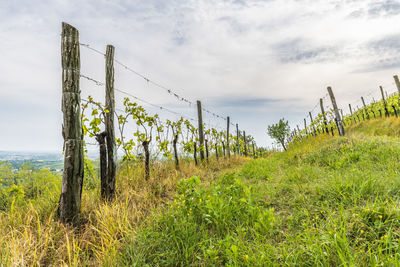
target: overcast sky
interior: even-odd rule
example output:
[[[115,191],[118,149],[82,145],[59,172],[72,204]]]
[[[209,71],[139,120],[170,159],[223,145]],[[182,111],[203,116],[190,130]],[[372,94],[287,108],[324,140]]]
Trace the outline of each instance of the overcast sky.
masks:
[[[12,1],[0,0],[0,150],[19,150],[62,151],[62,135],[60,43],[61,22],[64,21],[79,29],[81,42],[104,52],[107,44],[115,45],[115,58],[154,81],[173,89],[180,95],[192,101],[201,100],[205,108],[224,116],[230,116],[233,123],[238,123],[239,127],[255,137],[258,144],[263,146],[272,145],[266,134],[266,126],[284,117],[293,125],[300,124],[311,109],[315,115],[320,110],[315,106],[326,93],[326,86],[332,86],[339,106],[347,113],[349,104],[360,105],[357,101],[363,95],[368,101],[379,96],[379,84],[390,93],[396,91],[392,76],[400,73],[400,1],[351,0],[347,1],[308,0],[148,0],[144,1],[100,0],[87,1],[63,0],[30,0]],[[195,117],[195,109],[120,67],[116,66],[115,83],[117,87],[155,104],[159,104],[191,117]],[[81,73],[104,82],[104,57],[81,46]],[[103,88],[81,79],[82,98],[91,95],[100,101],[104,98]],[[206,123],[224,128],[226,122],[205,114]],[[158,112],[165,118],[175,119],[176,115],[150,108],[149,113]],[[117,106],[121,106],[124,95],[117,93]]]

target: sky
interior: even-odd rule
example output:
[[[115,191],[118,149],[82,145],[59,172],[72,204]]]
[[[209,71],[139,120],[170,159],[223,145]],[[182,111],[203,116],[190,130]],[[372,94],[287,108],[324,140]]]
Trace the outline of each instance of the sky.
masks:
[[[332,86],[338,105],[347,114],[349,103],[360,106],[360,95],[368,102],[379,97],[380,84],[389,93],[397,91],[392,76],[400,73],[400,1],[352,0],[345,1],[311,0],[151,0],[142,1],[104,0],[81,1],[73,0],[20,0],[12,1],[0,0],[0,150],[27,151],[61,151],[63,144],[61,132],[62,117],[61,106],[61,66],[60,43],[61,23],[65,21],[79,30],[80,42],[105,53],[107,43],[115,46],[115,58],[149,79],[171,89],[179,95],[193,102],[201,99],[203,107],[223,117],[230,116],[232,122],[253,136],[259,146],[272,146],[272,141],[266,134],[267,126],[283,118],[287,119],[292,127],[303,125],[303,120],[311,110],[314,117],[319,111],[319,99],[323,97],[328,105],[327,86]],[[179,101],[162,89],[116,64],[115,69],[115,87],[152,103],[162,106],[191,118],[196,118],[195,106]],[[104,57],[81,45],[81,74],[104,82]],[[104,101],[104,88],[81,78],[82,99],[92,95],[96,101]],[[152,114],[159,113],[163,119],[176,119],[177,115],[139,102]],[[205,123],[222,129],[227,126],[224,120],[204,113]],[[116,91],[116,106],[121,108],[124,95]],[[133,132],[136,126],[130,126]]]

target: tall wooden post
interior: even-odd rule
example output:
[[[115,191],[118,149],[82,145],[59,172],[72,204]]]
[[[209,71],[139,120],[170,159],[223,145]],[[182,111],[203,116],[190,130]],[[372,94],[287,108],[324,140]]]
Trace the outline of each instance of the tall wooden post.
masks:
[[[209,140],[205,139],[205,148],[206,152],[205,150],[206,154],[206,160],[208,164],[209,161],[209,154],[208,145],[208,141]]]
[[[199,136],[200,148],[200,157],[201,161],[204,161],[204,135],[203,128],[202,115],[202,111],[201,102],[199,101],[197,101],[198,119]]]
[[[114,120],[115,108],[114,85],[114,47],[111,45],[107,45],[106,54],[106,97],[105,102],[107,111],[105,115],[105,126],[107,146],[107,176],[105,186],[106,186],[103,198],[112,199],[115,197],[116,168],[117,160],[117,152],[115,138]]]
[[[351,104],[349,104],[349,108],[351,116],[353,116],[353,113],[352,109]]]
[[[240,136],[239,131],[238,124],[236,124],[236,128],[237,140],[237,150],[239,156],[240,154]]]
[[[323,104],[323,100],[324,99],[320,98],[320,102],[321,114],[322,112],[325,128],[325,133],[329,134],[329,131],[327,125],[327,121],[325,112]]]
[[[368,110],[363,97],[361,97],[362,103],[363,103],[364,111],[365,109],[367,119],[369,119],[369,115]]]
[[[392,76],[394,77],[395,83],[398,90],[398,94],[400,95],[400,83],[399,79],[397,75]]]
[[[253,158],[256,158],[255,150],[256,152],[255,148],[255,145],[253,141],[252,145],[253,153]]]
[[[328,87],[327,89],[331,99],[335,114],[335,118],[337,122],[339,134],[340,136],[344,136],[344,134],[345,134],[343,125],[341,119],[336,102],[336,100],[332,90],[331,87]]]
[[[306,118],[304,118],[304,128],[307,135],[308,135],[307,125],[306,122]]]
[[[382,98],[382,99],[385,103],[385,97],[384,93],[383,88],[382,86],[379,86]]]
[[[227,125],[226,140],[226,149],[228,158],[230,157],[230,153],[229,132],[230,122],[230,118],[228,115],[227,120]]]
[[[363,97],[361,95],[362,104],[363,102],[363,107],[366,108],[366,105]]]
[[[244,147],[244,155],[247,156],[248,155],[247,152],[247,144],[245,131],[243,131],[243,135]]]
[[[81,122],[80,93],[79,78],[80,80],[80,60],[79,37],[78,30],[63,21],[62,26],[62,42],[61,46],[62,68],[62,102],[63,122],[64,154],[64,167],[60,200],[59,205],[59,214],[61,222],[66,223],[79,224],[79,219],[81,203],[81,199],[84,171],[83,142],[83,134]]]
[[[98,141],[99,146],[100,162],[100,170],[101,190],[101,197],[106,200],[107,180],[107,171],[108,173],[107,164],[107,148],[106,139],[107,133],[104,131],[96,135],[95,139]]]

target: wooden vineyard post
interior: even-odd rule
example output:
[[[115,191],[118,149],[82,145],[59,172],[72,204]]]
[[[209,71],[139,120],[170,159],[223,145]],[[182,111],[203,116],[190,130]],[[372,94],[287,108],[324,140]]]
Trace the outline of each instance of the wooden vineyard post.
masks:
[[[61,222],[75,225],[79,225],[81,199],[84,171],[83,142],[83,134],[81,122],[80,93],[79,78],[80,80],[80,60],[79,37],[79,32],[69,24],[62,22],[62,42],[61,46],[62,68],[62,102],[63,122],[64,154],[64,168],[62,180],[62,186],[59,207],[59,214]]]
[[[307,135],[308,135],[307,124],[306,125],[306,120],[304,117],[304,127],[306,134]]]
[[[400,95],[400,83],[399,79],[397,75],[392,76],[394,77],[395,83],[398,90],[398,94]]]
[[[229,132],[230,122],[230,118],[228,115],[227,120],[227,125],[226,140],[226,150],[228,158],[230,157],[230,152],[229,137]]]
[[[247,147],[246,136],[245,131],[243,131],[243,135],[244,147],[244,155],[247,156],[248,156],[247,151]]]
[[[208,145],[208,141],[209,140],[205,139],[205,148],[206,152],[205,150],[206,154],[206,160],[208,164],[209,161],[209,154]]]
[[[195,140],[194,144],[194,148],[193,155],[196,167],[198,165],[197,156],[197,143]]]
[[[324,99],[320,98],[320,102],[321,114],[322,112],[325,128],[325,133],[328,134],[329,134],[329,130],[328,129],[326,116],[323,104],[323,100]]]
[[[351,116],[351,119],[350,120],[352,124],[354,120],[355,123],[355,118],[353,117],[353,113],[352,109],[351,104],[349,104],[349,108]]]
[[[115,195],[116,171],[117,157],[117,153],[115,137],[114,120],[115,108],[114,85],[114,47],[111,45],[107,45],[106,52],[106,97],[105,102],[107,111],[105,115],[105,125],[107,149],[107,174],[106,178],[104,192],[104,196],[102,187],[102,199],[114,199]]]
[[[237,140],[237,152],[239,156],[240,154],[240,136],[239,131],[238,124],[236,124],[236,128]]]
[[[313,123],[313,119],[312,114],[313,113],[309,112],[310,120],[311,121],[310,125],[312,125]],[[313,126],[314,135],[316,136],[317,134],[314,124]]]
[[[384,103],[385,115],[385,116],[389,116],[389,112],[388,111],[386,102],[384,92],[382,86],[379,86],[380,88],[381,93],[383,102]]]
[[[253,158],[256,158],[255,149],[255,145],[253,141],[252,145],[253,153]]]
[[[366,115],[367,119],[369,119],[369,115],[367,110],[367,106],[366,105],[363,97],[361,97],[361,98],[363,105]],[[364,114],[363,115],[364,117]]]
[[[180,170],[179,163],[179,159],[177,147],[178,138],[178,134],[176,133],[174,134],[173,145],[174,154],[175,164],[175,168],[176,170]]]
[[[104,200],[106,198],[107,182],[107,150],[106,137],[107,133],[104,131],[96,135],[96,138],[94,138],[98,141],[100,153],[100,170],[101,190],[101,196]]]
[[[344,133],[344,128],[341,120],[337,105],[335,97],[331,88],[332,87],[328,87],[327,89],[331,99],[333,107],[334,107],[335,117],[336,122],[337,122],[339,134],[340,136],[344,136],[345,132]]]
[[[199,146],[200,152],[200,160],[203,161],[204,161],[204,135],[203,128],[202,115],[202,111],[201,102],[199,101],[197,101],[198,120],[198,124],[199,130],[198,128],[199,133],[199,137],[200,147]]]

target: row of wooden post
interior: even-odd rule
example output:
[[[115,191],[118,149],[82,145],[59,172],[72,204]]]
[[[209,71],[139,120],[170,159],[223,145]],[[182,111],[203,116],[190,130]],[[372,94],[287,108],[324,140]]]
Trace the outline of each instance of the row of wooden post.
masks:
[[[343,112],[340,108],[340,115],[339,110],[336,103],[336,100],[331,87],[328,87],[327,90],[331,100],[334,111],[335,116],[335,120],[339,134],[342,137],[345,133],[343,125]],[[320,104],[321,112],[323,117],[325,132],[329,134],[325,112],[323,104],[323,100],[324,99],[320,98]],[[384,91],[382,86],[379,86],[380,91],[382,98],[384,104],[385,116],[389,116],[389,113],[385,97]],[[393,76],[399,94],[400,96],[400,81],[397,74]],[[366,104],[363,96],[361,96],[361,99],[364,109],[368,109]],[[307,128],[306,118],[304,120],[304,127],[307,135],[309,134]],[[353,117],[353,112],[351,104],[349,104],[350,115]],[[292,140],[296,134],[297,136],[296,128],[290,137]],[[309,114],[311,123],[314,122],[310,111]],[[394,112],[397,118],[397,111],[393,105]],[[370,119],[368,112],[366,114],[366,119]],[[300,130],[298,126],[297,127],[298,133],[300,134]],[[314,127],[314,135],[317,133]],[[388,97],[387,94],[386,92],[386,97]],[[332,131],[333,136],[333,128]]]
[[[208,146],[204,144],[208,141],[204,139],[204,132],[202,114],[202,108],[201,101],[197,101],[198,124],[199,137],[200,149],[200,160],[203,161],[205,160],[204,151],[208,149]],[[226,119],[227,123],[226,136],[226,144],[223,144],[223,148],[225,152],[226,149],[226,154],[229,159],[230,155],[229,135],[230,129],[230,118],[229,115]],[[240,155],[240,133],[239,129],[238,124],[236,124],[237,144],[237,148],[236,152]],[[244,156],[248,156],[247,149],[247,145],[246,135],[245,131],[243,131],[243,135],[244,149],[243,154]],[[197,151],[197,146],[195,143],[195,151],[196,149]],[[252,145],[254,149],[255,144],[253,143]],[[193,154],[196,155],[196,150]],[[205,152],[208,154],[208,151]],[[197,165],[197,161],[195,161],[196,163]]]
[[[61,194],[59,204],[59,214],[61,222],[76,224],[79,220],[80,209],[84,172],[83,139],[83,133],[81,121],[80,94],[80,54],[79,33],[75,28],[66,23],[62,23],[62,46],[61,50],[62,64],[62,107],[63,115],[64,159],[64,169],[63,173]],[[106,62],[105,66],[106,80],[105,91],[106,95],[105,104],[106,111],[105,116],[105,131],[97,135],[96,138],[100,147],[100,158],[101,196],[103,199],[112,200],[115,196],[116,166],[117,162],[117,154],[114,125],[115,104],[114,89],[114,46],[108,45],[106,51]]]
[[[84,173],[83,134],[81,117],[80,96],[80,52],[79,35],[78,30],[63,21],[62,26],[61,57],[62,57],[62,98],[63,128],[62,132],[64,140],[64,169],[63,173],[61,194],[59,204],[59,214],[61,222],[77,225],[79,220]],[[106,78],[105,91],[106,95],[105,104],[105,128],[104,132],[97,134],[95,139],[99,142],[100,154],[101,197],[106,200],[112,200],[115,196],[117,153],[115,138],[114,120],[115,108],[114,83],[114,46],[107,45],[105,60],[105,70]],[[208,159],[208,145],[204,150],[204,131],[203,127],[201,102],[197,100],[199,138],[200,144],[200,158],[203,162],[205,158],[204,153],[205,151]],[[230,157],[229,135],[230,117],[227,117],[226,144],[222,144],[228,158]],[[237,153],[240,154],[239,138],[240,134],[238,124],[236,124],[237,136]],[[247,157],[247,144],[245,131],[243,131],[244,150],[243,154]],[[195,142],[194,153],[194,157],[197,165],[196,153],[197,149]],[[254,142],[253,144],[253,157],[256,154]],[[147,179],[149,170],[146,167],[146,177]],[[176,161],[176,165],[180,164]],[[176,140],[174,144],[176,147]]]

